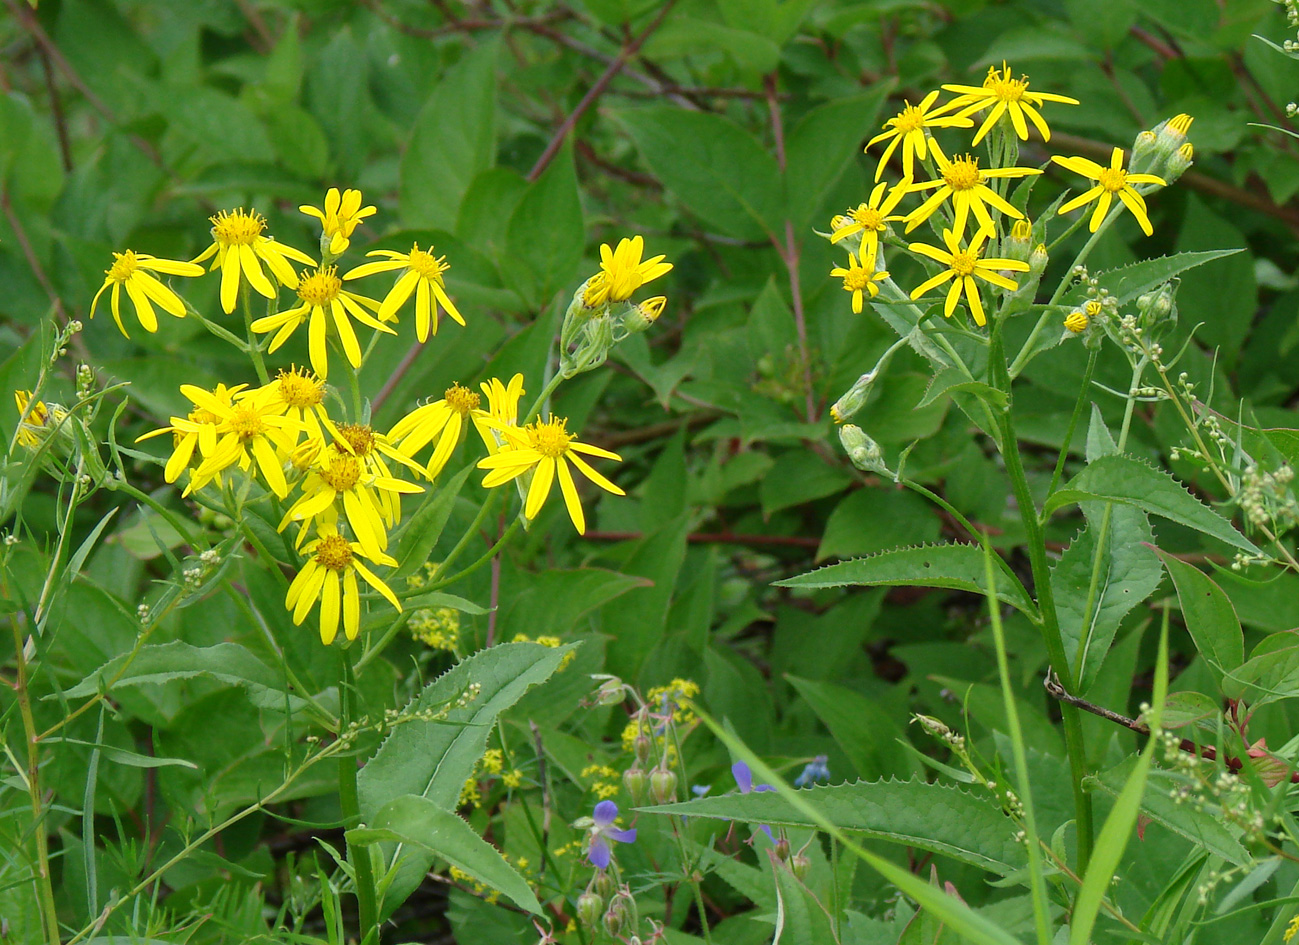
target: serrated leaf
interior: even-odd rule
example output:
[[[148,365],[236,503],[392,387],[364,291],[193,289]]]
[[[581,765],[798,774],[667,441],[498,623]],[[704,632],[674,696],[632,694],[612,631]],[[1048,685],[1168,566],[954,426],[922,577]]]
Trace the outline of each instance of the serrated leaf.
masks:
[[[1208,575],[1191,565],[1155,547],[1155,552],[1163,563],[1175,585],[1185,624],[1199,652],[1219,677],[1231,673],[1245,663],[1243,633],[1238,617],[1228,597]]]
[[[1044,507],[1044,514],[1048,515],[1066,505],[1091,501],[1105,501],[1125,503],[1186,526],[1252,554],[1259,554],[1258,549],[1226,520],[1212,509],[1193,496],[1172,475],[1128,454],[1099,457],[1068,483],[1049,497]]]
[[[554,648],[523,642],[502,644],[468,657],[426,687],[402,712],[446,709],[440,721],[413,720],[398,724],[358,775],[358,789],[362,822],[373,823],[381,808],[397,798],[412,794],[425,797],[441,810],[454,810],[462,787],[484,752],[489,732],[499,714],[517,702],[533,686],[549,679],[572,646]],[[384,870],[396,868],[384,905],[386,915],[402,903],[419,884],[432,861],[432,855],[401,842],[382,846]],[[464,707],[448,708],[474,684],[480,687],[477,696]]]
[[[369,826],[347,831],[348,843],[363,844],[379,842],[394,842],[416,847],[449,863],[491,888],[507,896],[522,908],[535,914],[540,914],[540,906],[526,880],[458,814],[443,809],[427,798],[416,795],[407,795],[394,799],[379,810]]]
[[[1222,681],[1223,694],[1231,699],[1246,700],[1255,707],[1284,699],[1299,697],[1299,631],[1285,631],[1267,636],[1255,647],[1248,660],[1225,676]]]
[[[1180,273],[1220,258],[1240,253],[1242,249],[1231,249],[1183,252],[1140,262],[1105,272],[1098,276],[1100,285],[1111,293],[1119,304],[1131,302],[1140,295],[1162,284]]]
[[[986,595],[987,587],[982,551],[974,544],[946,544],[904,547],[830,565],[798,576],[775,582],[777,586],[812,589],[852,586],[917,586],[945,588]],[[1021,584],[1002,573],[997,582],[997,598],[1031,616],[1036,616],[1036,608]]]
[[[1063,642],[1070,666],[1080,681],[1080,691],[1085,692],[1096,677],[1123,618],[1158,588],[1164,571],[1147,544],[1154,539],[1146,516],[1139,508],[1112,503],[1088,522],[1051,570],[1051,580]],[[1097,560],[1098,542],[1102,531],[1106,537]]]
[[[1014,825],[991,799],[940,783],[889,780],[820,786],[797,792],[837,827],[878,839],[914,846],[940,853],[992,872],[1005,873],[1025,866],[1024,848],[1014,840]],[[641,812],[739,821],[790,827],[813,827],[817,824],[777,792],[756,792],[700,798],[676,804],[639,808]]]
[[[986,383],[972,380],[962,371],[956,368],[947,368],[935,374],[923,397],[916,407],[918,409],[928,406],[940,398],[959,392],[965,392],[973,394],[993,407],[999,409],[1004,409],[1007,403],[1007,394]]]

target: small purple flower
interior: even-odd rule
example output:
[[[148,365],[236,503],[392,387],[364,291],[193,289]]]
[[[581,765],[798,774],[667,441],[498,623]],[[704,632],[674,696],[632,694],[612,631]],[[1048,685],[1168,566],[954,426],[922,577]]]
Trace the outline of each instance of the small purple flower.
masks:
[[[807,764],[802,772],[794,781],[794,785],[799,788],[821,781],[830,781],[830,772],[828,766],[828,755],[817,755],[811,762]]]
[[[752,771],[744,761],[737,761],[732,766],[732,772],[741,793],[746,794],[753,792],[772,792],[776,790],[772,785],[764,784],[754,785],[752,779]],[[761,823],[759,827],[774,843],[774,837],[769,826]]]
[[[637,834],[636,828],[627,830],[616,828],[614,824],[618,816],[618,807],[613,801],[605,800],[598,803],[594,808],[593,817],[594,824],[590,831],[589,848],[587,858],[590,863],[600,869],[606,869],[611,861],[612,853],[610,841],[628,843],[634,842]]]

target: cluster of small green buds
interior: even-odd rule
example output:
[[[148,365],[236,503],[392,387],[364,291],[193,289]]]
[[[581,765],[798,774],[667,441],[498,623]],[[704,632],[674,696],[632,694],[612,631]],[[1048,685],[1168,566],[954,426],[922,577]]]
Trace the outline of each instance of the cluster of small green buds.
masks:
[[[81,331],[83,327],[82,321],[74,319],[69,321],[60,332],[56,339],[51,357],[51,363],[68,354],[67,347],[73,335]]]
[[[601,276],[597,274],[579,286],[564,316],[560,336],[561,359],[560,370],[565,379],[598,367],[606,361],[610,350],[617,344],[631,335],[646,331],[658,320],[668,302],[666,296],[656,296],[637,303],[629,301],[603,302],[597,305],[587,304],[588,286]]]
[[[1192,116],[1182,113],[1160,123],[1153,128],[1139,133],[1134,142],[1130,168],[1137,172],[1154,174],[1162,178],[1166,185],[1171,185],[1193,163],[1194,149],[1186,137],[1194,120]]]
[[[1299,522],[1299,506],[1291,486],[1294,476],[1292,468],[1286,464],[1271,472],[1263,471],[1251,463],[1242,471],[1240,487],[1236,499],[1248,522],[1255,527],[1271,525],[1273,533],[1285,532]]]
[[[839,433],[841,444],[853,465],[861,471],[874,473],[892,478],[895,474],[884,464],[882,451],[877,443],[858,426],[851,424],[846,424],[840,427]]]
[[[1144,329],[1154,329],[1176,323],[1177,319],[1176,294],[1178,280],[1174,279],[1147,293],[1140,295],[1136,301],[1139,326]]]
[[[96,373],[90,364],[83,362],[78,365],[76,372],[76,387],[78,399],[86,399],[94,392],[96,385]]]

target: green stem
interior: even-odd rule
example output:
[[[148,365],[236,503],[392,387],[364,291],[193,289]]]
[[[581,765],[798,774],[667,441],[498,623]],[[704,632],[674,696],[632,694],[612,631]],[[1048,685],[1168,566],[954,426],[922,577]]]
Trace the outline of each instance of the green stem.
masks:
[[[546,385],[530,407],[520,425],[525,425],[535,419],[544,404],[564,380],[563,373],[557,372]]]
[[[368,844],[355,845],[349,840],[347,844],[347,858],[353,869],[358,910],[359,938],[363,945],[377,945],[380,938],[380,931],[374,878]],[[345,752],[338,759],[339,792],[343,818],[347,827],[354,827],[360,824],[356,758]],[[342,648],[341,655],[342,668],[339,693],[340,703],[340,737],[345,737],[355,719],[355,679],[350,648]]]
[[[220,325],[208,319],[187,300],[183,299],[187,315],[196,318],[209,332],[225,341],[244,353],[248,353],[249,349],[248,343]]]
[[[344,371],[346,375],[351,402],[352,422],[361,424],[362,412],[362,403],[358,371],[353,368],[345,353],[340,351],[341,362],[344,366]]]
[[[1058,487],[1077,426],[1086,405],[1091,403],[1090,392],[1091,384],[1100,351],[1098,346],[1089,350],[1089,356],[1080,387],[1077,401],[1066,432],[1047,493],[1048,497],[1054,493]]]
[[[249,286],[245,281],[241,286],[241,298],[247,344],[247,350],[252,360],[253,365],[260,384],[265,385],[269,383],[269,379],[264,362],[261,349],[252,327],[253,320],[252,316]]]

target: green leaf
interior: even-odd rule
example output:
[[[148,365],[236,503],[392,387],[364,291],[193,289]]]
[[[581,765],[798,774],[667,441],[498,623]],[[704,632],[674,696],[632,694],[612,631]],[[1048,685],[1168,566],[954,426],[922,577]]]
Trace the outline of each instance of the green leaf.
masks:
[[[984,595],[988,592],[980,546],[969,544],[942,544],[899,548],[831,565],[791,578],[776,582],[777,586],[811,589],[851,586],[916,586],[946,588]],[[1012,583],[1004,574],[998,577],[997,598],[1031,616],[1037,612],[1022,584]]]
[[[60,743],[73,744],[92,748],[101,753],[103,757],[112,762],[138,768],[154,768],[174,766],[186,767],[197,770],[200,766],[188,760],[144,755],[108,744],[55,736],[41,740],[44,744]]]
[[[783,238],[782,181],[775,161],[750,133],[723,116],[660,106],[619,113],[618,118],[627,128],[650,169],[673,195],[693,214],[723,234],[742,239]]]
[[[974,394],[994,408],[1005,409],[1008,399],[1006,394],[986,383],[972,380],[962,371],[956,368],[946,368],[936,373],[920,402],[915,405],[917,409],[929,406],[940,398],[958,392],[966,392]]]
[[[908,775],[914,773],[914,765],[897,743],[905,736],[898,724],[873,701],[858,692],[827,682],[818,682],[787,675],[786,679],[826,726],[860,777],[876,778],[889,775]]]
[[[1023,847],[1015,842],[1009,821],[989,796],[972,794],[950,785],[913,780],[907,781],[889,780],[813,787],[796,792],[840,829],[947,855],[985,870],[1004,873],[1024,867]],[[790,827],[818,827],[817,823],[776,791],[752,793],[700,798],[677,804],[640,808],[641,812],[739,821]]]
[[[1062,636],[1069,663],[1084,693],[1095,679],[1124,616],[1158,589],[1164,571],[1148,545],[1154,540],[1145,514],[1140,509],[1120,504],[1107,504],[1102,512],[1089,518],[1088,523],[1065,551],[1052,570],[1051,579]],[[1098,549],[1099,534],[1105,533],[1104,547]]]
[[[348,843],[364,844],[385,841],[413,846],[441,858],[491,888],[507,896],[522,908],[535,914],[540,914],[540,906],[526,880],[458,814],[441,808],[428,798],[416,795],[405,795],[383,805],[367,828],[354,829],[347,832]]]
[[[1223,694],[1229,698],[1246,700],[1255,707],[1280,700],[1299,696],[1299,631],[1285,631],[1267,636],[1251,652],[1250,659],[1228,674],[1222,681]]]
[[[1197,649],[1219,677],[1237,670],[1245,662],[1243,633],[1238,617],[1228,597],[1212,579],[1195,567],[1155,547],[1154,550],[1170,574],[1176,588],[1185,624],[1195,643]]]
[[[410,720],[394,727],[373,758],[358,773],[358,789],[362,822],[373,823],[384,805],[411,793],[427,798],[436,808],[454,810],[462,787],[485,750],[488,735],[498,715],[518,701],[527,690],[551,677],[571,646],[552,648],[533,643],[506,643],[472,655],[432,682],[402,712],[445,709],[445,717],[437,721]],[[396,869],[384,906],[387,915],[402,903],[419,884],[432,861],[432,855],[401,843],[383,846],[384,870]],[[450,707],[474,685],[480,687],[477,696],[462,707]]]
[[[785,184],[787,212],[796,232],[800,233],[812,222],[831,188],[857,156],[867,129],[874,128],[881,106],[894,83],[887,81],[878,83],[868,93],[840,98],[812,109],[797,122],[787,136]],[[748,0],[743,0],[743,6],[749,6]]]
[[[399,565],[391,574],[389,583],[407,576],[428,561],[449,518],[461,489],[474,468],[471,464],[454,476],[446,480],[436,490],[432,489],[414,515],[410,517],[397,538],[395,556]]]
[[[838,945],[839,941],[826,908],[817,898],[793,873],[789,865],[779,860],[773,851],[769,850],[765,852],[773,871],[777,895],[777,919],[773,945]]]
[[[585,242],[585,226],[571,148],[565,146],[541,176],[529,186],[512,213],[506,230],[505,255],[517,286],[535,307],[545,304],[553,294],[572,279],[580,263]]]
[[[845,559],[883,551],[895,545],[899,535],[906,535],[914,541],[925,542],[937,540],[940,536],[941,523],[926,500],[911,492],[903,492],[890,489],[861,488],[846,494],[828,517],[816,557],[818,561],[832,556]]]
[[[203,677],[246,689],[251,702],[258,707],[283,710],[286,699],[283,682],[277,671],[268,666],[241,645],[228,642],[200,648],[179,640],[167,643],[143,646],[109,690],[146,685],[159,685],[179,680]],[[64,693],[67,698],[80,698],[94,695],[112,679],[128,661],[129,654],[122,654],[110,660]],[[296,708],[302,705],[302,699],[289,696],[290,703]]]
[[[1066,505],[1090,501],[1108,501],[1128,504],[1196,530],[1252,554],[1259,553],[1257,548],[1228,522],[1212,509],[1193,496],[1171,475],[1129,455],[1101,456],[1086,467],[1080,474],[1049,497],[1044,507],[1044,514],[1048,515]]]
[[[1214,260],[1242,252],[1242,249],[1221,249],[1217,250],[1184,252],[1145,261],[1099,274],[1099,284],[1113,295],[1119,304],[1127,303],[1183,272]]]
[[[471,52],[438,79],[416,121],[412,137],[400,164],[400,214],[405,227],[453,230],[461,202],[475,175],[496,163],[496,42],[487,42]]]
[[[842,467],[828,464],[822,457],[806,450],[792,450],[780,454],[759,483],[759,491],[764,515],[841,492],[853,482],[852,476]]]

